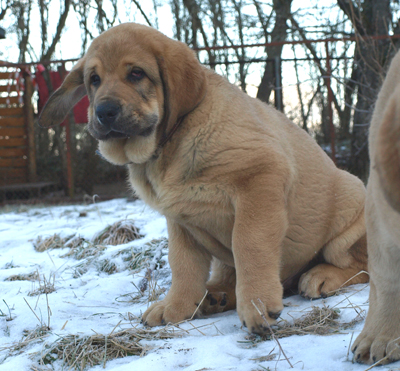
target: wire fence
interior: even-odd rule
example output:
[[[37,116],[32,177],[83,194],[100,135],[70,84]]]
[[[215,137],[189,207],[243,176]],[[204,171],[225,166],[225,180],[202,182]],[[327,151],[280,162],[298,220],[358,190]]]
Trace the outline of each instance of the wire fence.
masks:
[[[133,194],[128,188],[126,168],[109,164],[96,154],[97,143],[86,130],[82,117],[87,117],[85,105],[74,110],[62,126],[48,129],[40,128],[37,124],[38,115],[47,98],[61,83],[66,73],[66,67],[70,68],[76,60],[62,60],[38,64],[34,63],[21,65],[3,63],[0,67],[0,203],[10,203],[25,200],[32,202],[59,202],[63,200],[80,200],[97,195],[103,199],[118,197],[127,197]],[[269,102],[313,136],[340,167],[346,168],[350,154],[351,119],[356,109],[351,98],[359,83],[351,76],[353,59],[341,51],[350,48],[355,38],[342,39],[311,40],[306,43],[319,44],[318,57],[309,57],[304,51],[306,42],[280,42],[268,44],[285,45],[284,57],[271,59],[259,57],[265,50],[265,44],[241,45],[236,48],[246,49],[245,59],[234,53],[235,46],[197,49],[200,61],[224,75],[233,83],[239,86],[249,94],[255,97],[266,65],[271,65],[274,75]],[[229,53],[218,54],[218,50],[229,50]],[[210,51],[216,53],[210,58]]]

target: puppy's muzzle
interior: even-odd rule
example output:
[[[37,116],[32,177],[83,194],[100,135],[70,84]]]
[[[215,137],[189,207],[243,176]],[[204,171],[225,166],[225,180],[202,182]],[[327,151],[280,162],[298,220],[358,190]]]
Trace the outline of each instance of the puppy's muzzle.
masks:
[[[114,130],[113,125],[117,120],[118,116],[120,115],[121,107],[120,105],[114,102],[110,101],[105,102],[98,105],[95,111],[98,121],[106,130],[110,131]]]
[[[141,117],[132,110],[126,109],[118,100],[108,99],[99,102],[94,108],[94,113],[93,118],[89,124],[89,131],[93,137],[99,140],[106,140],[114,138],[129,138],[133,136],[141,136],[145,137],[152,134],[158,121],[158,115],[152,115]]]

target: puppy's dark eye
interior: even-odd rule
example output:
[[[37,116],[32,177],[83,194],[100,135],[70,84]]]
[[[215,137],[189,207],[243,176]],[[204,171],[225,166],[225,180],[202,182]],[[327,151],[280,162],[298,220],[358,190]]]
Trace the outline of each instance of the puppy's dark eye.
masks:
[[[130,81],[138,81],[142,79],[145,75],[144,71],[140,69],[134,68],[130,73],[128,77]]]
[[[97,74],[93,74],[92,76],[91,74],[90,81],[91,85],[96,86],[100,85],[101,80],[99,76]]]

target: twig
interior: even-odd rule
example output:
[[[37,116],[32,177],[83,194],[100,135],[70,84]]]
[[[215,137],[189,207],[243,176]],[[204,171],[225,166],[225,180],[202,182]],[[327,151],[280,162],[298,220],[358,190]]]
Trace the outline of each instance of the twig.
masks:
[[[347,361],[348,359],[351,347],[352,341],[354,335],[354,331],[353,330],[349,344],[347,355]]]
[[[113,329],[109,335],[110,337],[112,335],[114,331],[117,327],[118,326],[119,326],[122,321],[121,319]]]
[[[56,266],[49,252],[49,250],[46,250],[46,252],[54,266]]]
[[[253,305],[256,309],[257,311],[263,319],[271,333],[272,338],[275,340],[279,347],[282,353],[289,364],[292,369],[293,367],[293,366],[286,355],[280,343],[276,337],[271,327],[266,318],[264,313],[260,311],[260,310],[254,302],[252,299],[251,301]],[[258,298],[258,300],[262,307],[263,307],[263,305],[262,301]]]
[[[50,329],[50,321],[51,311],[49,305],[48,299],[48,295],[46,292],[47,312],[48,310],[48,329]]]
[[[62,327],[61,330],[64,330],[68,322],[68,320],[66,320],[66,321]]]
[[[105,335],[105,345],[104,358],[103,369],[107,368],[106,367],[107,355],[107,335]]]
[[[328,292],[327,295],[330,296],[330,294],[334,293],[340,290],[349,282],[354,278],[360,275],[361,274],[367,274],[369,277],[369,273],[366,271],[363,270],[354,275],[342,284],[339,288]]]
[[[37,315],[31,307],[30,305],[25,298],[23,298],[26,303],[31,310],[32,312],[38,320],[40,324],[41,326],[42,324],[42,323],[38,316]]]
[[[208,293],[208,291],[207,289],[202,299],[198,305],[196,309],[190,319],[191,320],[193,319],[198,310],[202,304]]]
[[[195,326],[194,326],[192,322],[189,322],[191,326],[195,329],[201,334],[204,336],[207,336],[202,332]]]
[[[344,293],[345,298],[339,302],[335,304],[332,308],[332,309],[336,307],[340,304],[346,300],[349,300],[350,297],[353,296],[358,293],[365,289],[367,286],[367,285],[365,286],[348,296],[347,297]]]
[[[92,198],[93,202],[93,204],[94,204],[98,215],[101,222],[102,224],[103,222],[102,218],[101,213],[96,203],[96,197],[99,198],[101,198],[96,194],[94,194]]]
[[[9,320],[10,322],[12,319],[11,312],[9,307],[5,300],[3,298],[3,301],[7,307],[8,308],[10,317]]]

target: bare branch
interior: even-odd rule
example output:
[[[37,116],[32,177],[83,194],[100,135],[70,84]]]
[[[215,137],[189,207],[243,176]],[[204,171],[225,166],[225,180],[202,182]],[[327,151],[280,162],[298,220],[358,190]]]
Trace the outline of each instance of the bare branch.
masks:
[[[132,1],[136,6],[146,21],[149,26],[152,27],[153,27],[150,21],[147,16],[143,10],[141,6],[137,0],[132,0]]]
[[[4,8],[1,10],[0,15],[0,20],[3,20],[7,12],[10,7],[11,3],[11,1],[7,1]]]
[[[326,77],[327,76],[327,72],[321,63],[321,59],[319,58],[315,49],[312,43],[305,43],[305,45],[310,52],[314,59],[315,63],[319,70],[322,77]],[[305,42],[307,39],[303,29],[299,26],[298,22],[295,20],[293,16],[290,16],[290,19],[293,25],[300,35]],[[332,91],[333,100],[335,107],[340,116],[342,111],[339,103],[336,96]]]
[[[56,31],[56,33],[50,46],[47,51],[43,56],[42,54],[42,60],[50,60],[55,51],[56,46],[60,40],[62,32],[64,29],[67,17],[69,12],[71,1],[69,0],[65,0],[64,3],[64,10],[60,16]]]

